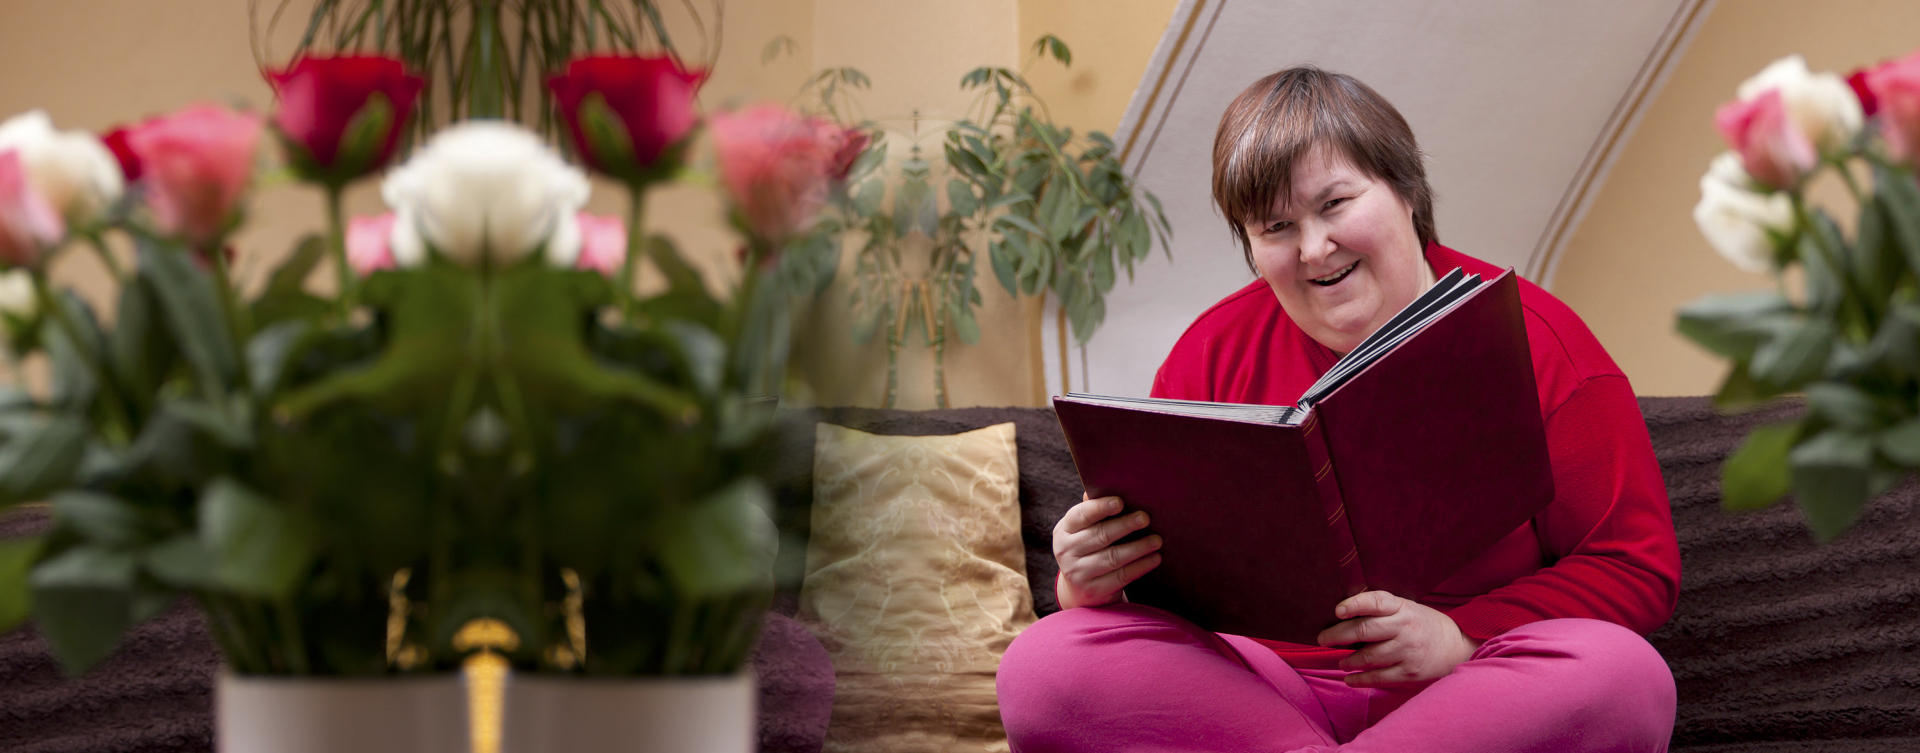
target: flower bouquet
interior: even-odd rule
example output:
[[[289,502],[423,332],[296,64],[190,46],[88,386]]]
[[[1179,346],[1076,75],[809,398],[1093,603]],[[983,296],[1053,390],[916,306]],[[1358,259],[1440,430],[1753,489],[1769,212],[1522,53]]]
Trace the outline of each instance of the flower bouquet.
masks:
[[[702,75],[669,58],[633,54],[574,59],[548,81],[571,155],[627,187],[633,209],[627,223],[580,213],[591,189],[585,173],[532,131],[502,119],[460,120],[433,133],[380,184],[390,214],[347,221],[339,195],[398,154],[425,82],[396,57],[307,55],[271,76],[279,101],[271,118],[211,105],[191,107],[105,136],[55,131],[43,113],[18,117],[0,129],[0,312],[11,356],[45,352],[55,371],[51,396],[0,393],[0,508],[46,498],[54,526],[42,536],[0,543],[0,630],[33,616],[61,661],[78,673],[110,652],[122,631],[188,594],[200,608],[230,670],[221,687],[221,746],[287,748],[309,733],[337,750],[378,736],[409,750],[465,744],[442,723],[459,717],[385,699],[357,712],[392,716],[391,725],[285,724],[254,679],[274,677],[381,678],[448,671],[479,651],[529,672],[617,677],[701,674],[726,678],[746,715],[730,723],[750,735],[751,701],[739,674],[771,594],[772,531],[761,444],[785,379],[789,307],[773,277],[783,245],[806,229],[843,168],[847,131],[772,107],[710,117],[711,164],[747,244],[737,283],[710,287],[666,240],[638,232],[647,187],[684,172],[699,121],[692,99]],[[327,194],[328,232],[303,240],[255,296],[241,293],[227,240],[241,224],[266,133],[281,143],[288,171]],[[91,246],[120,283],[111,326],[78,296],[51,288],[44,272],[53,256]],[[664,289],[641,296],[634,277],[643,262],[662,273]],[[135,264],[123,265],[108,241],[124,237],[136,248]]]
[[[1816,536],[1829,541],[1855,521],[1867,500],[1891,488],[1920,464],[1920,238],[1920,187],[1913,172],[1920,162],[1920,53],[1851,74],[1813,73],[1798,55],[1777,61],[1739,87],[1737,99],[1719,108],[1715,122],[1732,149],[1716,158],[1701,182],[1702,198],[1693,215],[1713,248],[1746,271],[1771,272],[1780,285],[1774,291],[1708,296],[1680,310],[1679,332],[1733,364],[1717,399],[1723,407],[1747,406],[1787,393],[1804,393],[1809,410],[1803,418],[1762,426],[1728,459],[1723,474],[1723,500],[1728,509],[1756,509],[1792,492]],[[1844,185],[1855,213],[1848,229],[1809,198],[1809,183],[1829,174]]]

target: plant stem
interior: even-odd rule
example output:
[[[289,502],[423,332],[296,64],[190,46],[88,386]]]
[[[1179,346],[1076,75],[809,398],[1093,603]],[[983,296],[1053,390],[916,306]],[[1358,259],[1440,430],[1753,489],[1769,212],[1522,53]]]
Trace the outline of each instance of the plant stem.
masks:
[[[109,270],[117,282],[123,285],[127,282],[122,267],[106,245],[103,238],[97,233],[89,233],[87,237],[91,247],[95,250],[103,263]]]
[[[356,277],[347,257],[345,246],[345,233],[346,229],[342,207],[341,186],[329,185],[325,188],[327,216],[329,224],[328,251],[334,262],[338,284],[338,291],[336,295],[337,313],[342,324],[346,323],[354,304],[358,286]]]
[[[1835,276],[1839,278],[1846,290],[1846,297],[1869,332],[1873,331],[1876,327],[1874,320],[1866,305],[1866,297],[1846,267],[1841,264],[1839,251],[1829,247],[1825,236],[1818,228],[1812,215],[1808,212],[1802,199],[1797,195],[1792,195],[1792,203],[1799,222],[1812,236],[1814,244]]]
[[[238,374],[238,385],[245,394],[251,394],[251,384],[246,356],[246,345],[249,326],[244,316],[244,310],[240,307],[224,251],[216,244],[206,255],[211,259],[219,301],[225,315],[228,333],[236,358],[236,367]],[[216,410],[224,410],[224,406],[215,405]]]
[[[640,256],[644,248],[644,235],[641,228],[644,205],[644,183],[633,183],[628,185],[629,199],[627,226],[627,249],[619,273],[616,286],[616,299],[619,304],[623,321],[631,323],[635,315],[637,302],[634,290],[634,284]]]
[[[106,367],[101,354],[94,349],[97,343],[84,336],[62,301],[54,295],[47,283],[44,271],[35,269],[29,274],[41,307],[51,314],[56,324],[71,343],[75,351],[99,384],[99,388],[105,392],[104,402],[108,412],[109,426],[122,440],[131,441],[135,431],[128,405],[119,384]]]

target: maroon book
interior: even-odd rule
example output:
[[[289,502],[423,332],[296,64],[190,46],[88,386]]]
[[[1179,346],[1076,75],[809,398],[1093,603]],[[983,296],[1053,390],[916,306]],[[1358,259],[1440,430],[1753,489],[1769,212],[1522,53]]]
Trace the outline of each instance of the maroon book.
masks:
[[[1114,495],[1150,515],[1151,525],[1135,536],[1162,535],[1162,563],[1127,588],[1128,600],[1167,609],[1213,631],[1308,644],[1337,621],[1332,610],[1342,599],[1365,590],[1384,590],[1415,601],[1544,508],[1554,498],[1551,470],[1516,279],[1511,269],[1490,283],[1455,270],[1335,365],[1295,406],[1264,406],[1070,394],[1053,400],[1085,488],[1095,497]]]

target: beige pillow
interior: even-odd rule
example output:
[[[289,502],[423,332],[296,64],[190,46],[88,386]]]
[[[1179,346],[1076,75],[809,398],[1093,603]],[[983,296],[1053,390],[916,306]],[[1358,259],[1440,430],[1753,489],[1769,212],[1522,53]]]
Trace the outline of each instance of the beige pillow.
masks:
[[[1018,632],[1034,621],[1021,540],[1014,424],[1007,423],[952,436],[907,437],[874,435],[824,423],[817,425],[811,536],[799,616],[831,654],[836,674],[834,706],[824,749],[829,752],[1008,751],[997,708],[994,677],[1003,652]]]

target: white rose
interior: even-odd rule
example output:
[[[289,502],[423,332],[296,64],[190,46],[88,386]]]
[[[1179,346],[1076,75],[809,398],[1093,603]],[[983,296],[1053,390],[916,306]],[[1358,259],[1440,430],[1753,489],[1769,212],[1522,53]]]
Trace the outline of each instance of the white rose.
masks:
[[[31,318],[39,305],[30,273],[24,269],[17,268],[0,274],[0,311],[23,320]]]
[[[513,264],[552,238],[585,203],[591,189],[583,172],[569,165],[528,130],[503,121],[467,121],[444,129],[383,182],[383,198],[396,213],[394,251],[397,264],[405,267],[424,258],[426,244],[462,266],[477,266],[484,257],[497,265]]]
[[[1780,91],[1785,109],[1796,127],[1823,153],[1831,153],[1844,147],[1861,129],[1865,117],[1858,98],[1843,78],[1831,72],[1812,73],[1801,55],[1795,54],[1777,60],[1739,86],[1736,96],[1744,102],[1775,88]]]
[[[1776,245],[1769,233],[1784,235],[1793,232],[1796,222],[1791,201],[1784,193],[1755,191],[1738,155],[1733,152],[1724,152],[1715,158],[1700,182],[1702,196],[1693,213],[1694,220],[1711,246],[1733,264],[1750,273],[1761,273],[1771,270]]]
[[[91,133],[79,130],[57,132],[45,110],[33,110],[0,123],[0,151],[17,150],[21,156],[23,167],[36,192],[67,219],[70,225],[84,227],[100,220],[108,208],[122,196],[125,186],[119,163],[101,141]]]

